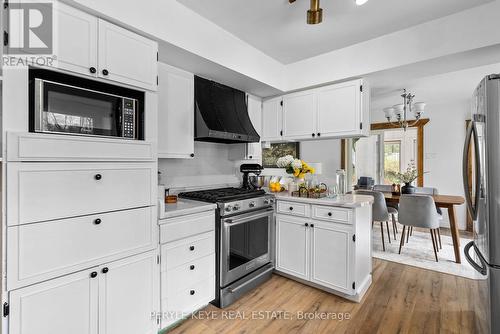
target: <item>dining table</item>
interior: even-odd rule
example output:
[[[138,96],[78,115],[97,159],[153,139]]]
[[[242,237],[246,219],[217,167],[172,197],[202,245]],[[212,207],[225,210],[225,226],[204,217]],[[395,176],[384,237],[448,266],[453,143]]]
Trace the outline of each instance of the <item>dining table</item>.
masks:
[[[430,195],[434,199],[436,206],[443,209],[447,209],[449,219],[451,236],[452,236],[454,250],[455,260],[456,263],[461,263],[460,244],[460,237],[457,223],[456,218],[455,206],[464,204],[465,200],[462,196],[446,195]],[[400,194],[390,193],[385,192],[384,195],[387,203],[399,203],[400,198]]]

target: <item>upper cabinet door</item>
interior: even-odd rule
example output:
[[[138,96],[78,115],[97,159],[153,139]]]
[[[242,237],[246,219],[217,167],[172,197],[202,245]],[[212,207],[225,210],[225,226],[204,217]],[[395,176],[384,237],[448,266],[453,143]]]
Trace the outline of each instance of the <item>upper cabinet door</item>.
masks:
[[[96,76],[98,67],[97,56],[97,38],[98,20],[96,17],[68,6],[60,2],[54,8],[56,31],[55,37],[57,38],[55,45],[55,50],[57,58],[56,66],[62,69],[88,75]]]
[[[194,154],[194,75],[165,64],[158,63],[159,75],[159,86],[158,97],[159,101],[158,110],[158,156],[161,158],[191,158]]]
[[[361,124],[362,120],[361,89],[361,80],[357,80],[348,82],[324,87],[317,90],[318,104],[318,133],[320,133],[321,138],[326,137],[336,137],[356,135],[362,134],[362,128]]]
[[[280,97],[264,101],[262,107],[262,124],[261,141],[278,141],[282,139],[282,108],[281,106],[282,102],[282,98]]]
[[[156,42],[103,20],[99,19],[99,46],[98,50],[99,70],[98,75],[101,77],[151,90],[157,90],[157,57],[158,45]]]
[[[254,127],[257,132],[261,137],[262,142],[262,102],[260,98],[252,96],[253,95],[248,95],[248,109],[249,117]],[[256,143],[248,143],[246,151],[246,159],[260,159],[262,154],[262,150],[261,143],[260,142]]]
[[[9,324],[9,334],[17,334],[47,333],[54,334],[98,334],[98,287],[97,268],[88,270],[12,291],[9,294],[10,307]]]
[[[316,138],[316,118],[317,112],[315,91],[305,91],[283,96],[283,139],[287,140],[310,139]]]
[[[100,267],[99,274],[99,334],[157,334],[158,326],[155,317],[151,317],[151,312],[159,312],[160,295],[159,290],[159,264],[157,264],[157,251],[153,251],[111,263]]]

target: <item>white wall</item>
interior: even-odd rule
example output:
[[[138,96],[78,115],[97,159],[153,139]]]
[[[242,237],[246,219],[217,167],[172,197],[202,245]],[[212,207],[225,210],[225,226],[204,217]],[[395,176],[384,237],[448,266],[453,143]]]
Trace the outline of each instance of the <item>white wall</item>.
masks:
[[[484,66],[411,81],[406,84],[402,82],[398,83],[398,88],[405,87],[417,96],[415,100],[427,102],[425,117],[429,117],[430,121],[424,129],[424,185],[438,188],[440,194],[457,195],[464,195],[462,180],[462,153],[465,137],[465,122],[470,116],[470,109],[472,93],[478,83],[485,75],[500,72],[500,64]],[[372,122],[385,122],[382,108],[401,103],[398,90],[395,89],[386,93],[372,96]],[[465,229],[466,223],[466,210],[465,205],[457,206],[457,218],[461,229]],[[449,224],[446,216],[443,226]]]
[[[341,151],[341,141],[337,139],[330,140],[312,141],[300,142],[300,153],[301,159],[308,163],[321,163],[321,167],[322,171],[321,175],[318,175],[318,180],[328,185],[333,185],[336,181],[336,171],[340,169]]]

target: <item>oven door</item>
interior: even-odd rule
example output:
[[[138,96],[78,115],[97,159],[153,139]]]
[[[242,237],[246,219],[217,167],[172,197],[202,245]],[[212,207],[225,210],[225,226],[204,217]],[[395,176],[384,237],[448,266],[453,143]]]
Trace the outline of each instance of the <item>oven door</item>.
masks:
[[[35,109],[34,132],[59,133],[78,135],[114,137],[123,137],[122,115],[123,105],[123,97],[113,95],[40,79],[35,79]]]
[[[221,229],[222,231],[220,259],[221,263],[220,284],[222,288],[228,285],[271,261],[271,256],[273,244],[271,240],[271,231],[274,214],[274,209],[266,209],[221,219]]]

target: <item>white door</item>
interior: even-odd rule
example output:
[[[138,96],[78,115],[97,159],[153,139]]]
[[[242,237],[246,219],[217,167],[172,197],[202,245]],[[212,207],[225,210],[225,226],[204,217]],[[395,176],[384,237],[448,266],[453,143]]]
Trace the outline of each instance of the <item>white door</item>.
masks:
[[[159,265],[157,261],[157,251],[152,251],[104,265],[99,268],[99,334],[157,334],[158,326],[156,317],[152,316],[152,312],[159,312],[159,303],[160,299],[159,288]]]
[[[351,272],[353,264],[353,252],[354,242],[352,238],[352,234],[349,230],[350,226],[346,228],[341,228],[332,223],[326,223],[315,221],[314,226],[311,230],[311,281],[329,288],[349,294],[354,294],[353,284]]]
[[[99,19],[99,45],[98,52],[99,68],[98,77],[107,78],[119,82],[145,88],[151,90],[157,90],[157,56],[158,46],[156,42],[103,20]]]
[[[55,54],[57,58],[55,65],[59,68],[79,73],[93,76],[97,76],[97,69],[98,65],[97,58],[97,50],[98,40],[97,36],[98,22],[97,17],[93,16],[62,3],[58,2],[54,12],[55,17],[54,22],[56,26],[55,43]]]
[[[10,297],[9,334],[65,334],[69,333],[76,334],[98,334],[98,287],[97,268],[88,270],[9,292]]]
[[[158,102],[158,156],[161,158],[190,158],[194,156],[194,75],[163,63],[158,63],[159,75]]]
[[[305,224],[309,225],[309,221],[305,219],[296,218],[282,215],[278,215],[276,220],[277,224],[277,269],[280,271],[293,275],[293,276],[307,280],[309,275],[309,236],[309,227]]]
[[[306,91],[283,96],[283,138],[288,140],[307,139],[311,139],[316,138],[317,132],[317,125],[316,121],[317,117],[317,112],[315,91]]]
[[[282,101],[281,97],[264,101],[262,105],[262,126],[261,141],[278,141],[282,139],[282,132],[283,128],[282,121]]]
[[[255,129],[260,136],[262,136],[262,102],[260,98],[248,94],[248,111],[249,117]],[[261,142],[256,143],[247,143],[246,158],[249,159],[260,159],[262,154]]]
[[[360,124],[362,120],[361,91],[361,80],[353,81],[329,86],[318,89],[317,93],[318,101],[318,131],[321,137],[335,137],[361,134],[362,130]],[[367,123],[365,126],[369,126]]]

